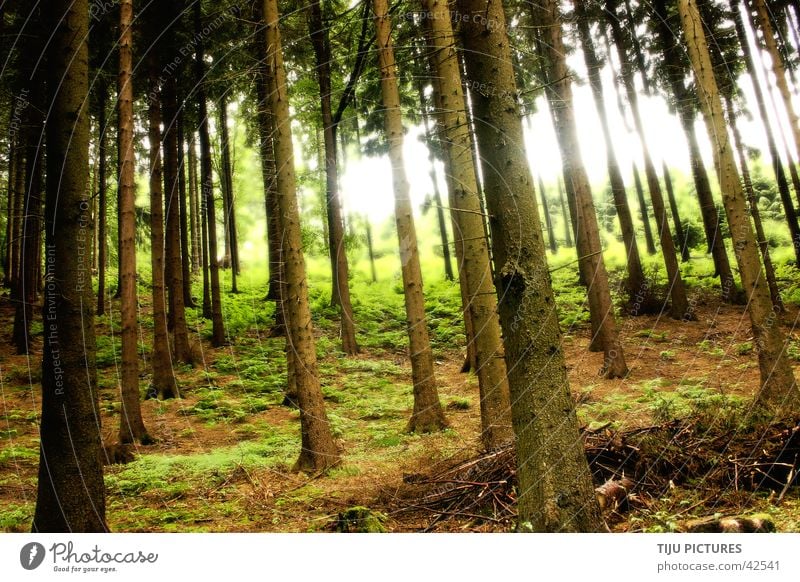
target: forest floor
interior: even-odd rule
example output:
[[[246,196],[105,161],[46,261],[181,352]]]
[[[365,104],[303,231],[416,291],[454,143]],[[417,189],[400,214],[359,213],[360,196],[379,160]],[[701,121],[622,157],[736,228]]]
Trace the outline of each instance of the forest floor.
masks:
[[[339,514],[364,506],[373,512],[375,530],[420,531],[434,516],[404,510],[397,496],[405,475],[427,473],[474,456],[479,450],[480,413],[475,376],[461,373],[463,336],[459,326],[457,285],[442,282],[427,286],[427,300],[441,397],[451,427],[441,433],[415,436],[404,431],[412,408],[410,368],[406,355],[400,288],[387,284],[360,284],[355,304],[362,354],[347,358],[337,349],[335,312],[328,306],[325,290],[312,291],[321,378],[330,421],[343,451],[342,465],[322,477],[311,477],[290,471],[299,451],[299,412],[281,405],[285,380],[284,339],[267,337],[273,306],[263,302],[262,286],[224,297],[230,345],[216,350],[208,347],[209,324],[190,317],[203,351],[201,364],[176,368],[184,399],[142,402],[145,423],[157,443],[139,449],[134,463],[106,466],[108,524],[115,531],[307,532],[336,530]],[[696,292],[698,321],[685,323],[658,316],[621,317],[621,335],[630,372],[626,379],[607,381],[597,377],[603,354],[587,352],[589,329],[582,305],[562,306],[568,371],[582,426],[624,429],[670,421],[710,407],[721,414],[751,398],[760,377],[744,308],[720,303],[711,292]],[[6,296],[0,299],[0,328],[5,336],[0,344],[0,531],[26,531],[30,526],[36,493],[41,327],[30,357],[15,355],[7,340],[14,312]],[[731,492],[709,490],[696,483],[677,488],[613,521],[615,531],[669,531],[679,520],[735,510],[716,501]],[[104,438],[113,443],[119,420],[117,383],[119,348],[118,312],[97,319],[97,363]],[[767,492],[738,494],[735,508],[770,513],[779,531],[800,531],[800,496],[795,487],[777,507]],[[465,517],[440,523],[438,531],[499,531],[509,527]],[[793,306],[783,321],[795,363],[800,357],[800,333],[796,328],[797,308]],[[148,332],[149,290],[140,290],[145,346]],[[140,378],[144,393],[150,373],[144,350]]]

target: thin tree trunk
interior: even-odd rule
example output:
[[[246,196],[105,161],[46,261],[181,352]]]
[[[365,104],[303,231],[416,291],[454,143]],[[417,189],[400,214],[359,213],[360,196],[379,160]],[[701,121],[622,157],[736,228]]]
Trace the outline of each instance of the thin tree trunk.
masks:
[[[563,188],[560,179],[557,182],[558,192],[562,215],[562,219],[564,223],[565,243],[568,248],[573,247],[572,234],[572,227],[570,219],[568,215],[568,210],[565,201]]]
[[[178,151],[181,143],[178,136],[177,89],[174,75],[167,79],[162,91],[161,100],[163,104],[165,134],[163,136],[164,166],[164,190],[165,194],[164,205],[166,217],[165,244],[166,254],[164,263],[168,297],[169,317],[173,338],[173,356],[176,361],[186,363],[193,363],[189,344],[184,301],[184,292],[181,244],[180,187],[179,173],[181,169]]]
[[[331,304],[340,307],[340,333],[343,351],[349,355],[356,355],[359,350],[356,340],[353,312],[350,298],[349,279],[349,268],[346,250],[344,225],[339,188],[339,170],[337,158],[337,148],[336,129],[331,108],[331,63],[330,44],[326,25],[323,21],[322,10],[320,0],[313,0],[309,6],[309,29],[317,66],[317,78],[320,90],[320,100],[325,156],[324,162],[326,173],[326,204],[328,223],[328,239],[332,278],[332,291]]]
[[[542,178],[539,175],[538,180],[540,199],[542,206],[543,213],[545,217],[545,224],[548,236],[550,251],[555,254],[558,250],[558,247],[555,236],[547,198],[546,191]]]
[[[762,37],[769,54],[775,82],[782,97],[791,130],[791,136],[794,147],[793,152],[796,160],[800,160],[800,118],[796,112],[791,92],[788,85],[784,63],[776,41],[776,34],[771,23],[767,6],[765,0],[745,0],[745,5],[755,9],[759,29],[762,33]],[[752,12],[748,9],[748,14],[752,16]]]
[[[695,319],[691,306],[688,300],[681,274],[674,243],[669,227],[669,222],[657,173],[648,146],[638,102],[638,95],[635,88],[632,70],[625,53],[625,41],[622,29],[616,15],[617,0],[607,0],[606,7],[609,22],[620,60],[622,79],[631,108],[635,126],[641,142],[644,161],[644,168],[654,212],[657,222],[660,241],[668,278],[668,288],[671,299],[670,316],[676,319]]]
[[[294,372],[300,416],[302,449],[294,470],[310,472],[324,471],[339,463],[339,454],[332,435],[320,386],[315,344],[309,304],[306,271],[304,260],[297,197],[290,115],[279,25],[280,20],[276,0],[263,0],[263,14],[266,25],[267,66],[269,70],[267,92],[275,119],[275,148],[280,225],[285,243],[283,253],[285,292],[283,299],[289,343],[292,352]]]
[[[166,299],[163,200],[163,186],[161,152],[161,114],[158,78],[158,62],[155,56],[151,56],[150,69],[150,94],[158,96],[151,99],[148,110],[150,154],[150,205],[152,289],[152,306],[154,325],[153,331],[152,368],[152,382],[150,393],[156,394],[159,399],[166,399],[180,396],[170,357]]]
[[[762,124],[766,134],[769,153],[771,159],[776,180],[796,258],[796,264],[800,265],[800,226],[791,196],[787,179],[781,160],[775,135],[769,121],[765,97],[762,87],[758,80],[756,65],[747,37],[744,21],[741,15],[741,0],[728,0],[731,10],[738,39],[743,52],[748,73],[751,79]]]
[[[496,0],[460,0],[457,4],[460,14],[464,15],[461,29],[463,45],[470,56],[465,59],[469,82],[494,82],[494,92],[473,92],[473,108],[488,210],[492,227],[497,292],[511,395],[513,425],[516,436],[519,529],[523,531],[598,531],[602,523],[594,494],[585,454],[578,432],[578,423],[566,373],[561,335],[547,263],[544,241],[534,225],[540,225],[533,184],[523,146],[523,135],[503,5]]]
[[[632,170],[634,181],[634,185],[637,196],[646,244],[648,254],[653,256],[657,252],[650,224],[647,204],[645,199],[643,186],[640,175],[639,169],[635,161],[632,166]]]
[[[770,255],[769,246],[761,218],[758,203],[758,198],[754,190],[745,149],[738,126],[734,107],[731,97],[726,96],[726,106],[728,117],[728,124],[731,128],[733,139],[739,162],[744,189],[748,202],[755,229],[756,238],[762,258],[773,307],[779,312],[785,312],[785,307],[782,301],[773,263]]]
[[[236,228],[233,182],[233,167],[228,124],[227,101],[224,97],[219,103],[220,141],[222,164],[222,174],[221,179],[223,195],[224,211],[223,210],[226,246],[225,255],[225,262],[231,267],[232,293],[238,293],[237,277],[239,273],[238,256],[238,248]]]
[[[572,0],[576,13],[579,36],[597,113],[602,127],[607,156],[607,165],[611,189],[626,251],[627,268],[626,291],[634,312],[641,314],[650,309],[643,309],[646,298],[651,297],[650,288],[644,275],[635,234],[635,229],[624,183],[612,137],[605,105],[601,75],[602,64],[597,56],[591,35],[589,18],[586,12],[586,3],[579,0]]]
[[[43,10],[52,24],[47,57],[48,83],[47,164],[45,224],[47,252],[46,291],[42,319],[47,322],[42,365],[42,411],[40,425],[40,454],[36,504],[31,531],[38,533],[104,532],[108,530],[105,518],[105,498],[101,452],[101,436],[95,358],[94,305],[89,264],[80,262],[76,250],[89,248],[92,243],[91,229],[85,227],[86,184],[90,131],[86,108],[88,100],[88,0],[47,0]]]
[[[17,147],[17,139],[16,135],[17,131],[9,129],[8,148],[9,152],[8,160],[7,203],[5,231],[4,257],[3,262],[4,271],[3,286],[10,287],[12,283],[12,274],[15,267],[14,263],[15,259],[12,252],[13,246],[13,239],[15,231],[15,217],[16,213],[15,200],[16,195],[15,185],[18,162],[16,153]],[[11,110],[12,121],[9,122],[10,129],[13,122],[13,109]]]
[[[98,272],[97,315],[102,316],[105,312],[105,298],[106,292],[105,287],[107,255],[107,151],[107,140],[106,136],[107,128],[106,108],[108,99],[108,87],[103,83],[99,89],[99,100],[100,104],[98,122],[98,215],[97,236],[98,258],[97,262]]]
[[[201,5],[198,1],[195,5],[195,35],[200,39],[196,47],[196,72],[198,111],[200,120],[199,129],[201,153],[201,194],[204,204],[204,215],[206,220],[207,248],[207,259],[210,273],[209,277],[210,295],[210,313],[212,321],[212,345],[219,348],[225,344],[225,330],[222,316],[221,295],[217,241],[215,206],[213,186],[213,175],[206,95],[204,84],[204,46],[202,34],[202,12]],[[206,312],[205,295],[204,289],[204,313]]]
[[[549,0],[535,10],[536,20],[540,27],[540,53],[545,57],[548,88],[546,92],[555,121],[566,181],[571,180],[576,202],[579,247],[585,249],[583,260],[587,283],[591,316],[594,321],[595,336],[592,341],[602,347],[605,356],[601,374],[607,378],[625,377],[628,371],[618,333],[602,250],[596,214],[590,186],[581,155],[576,121],[574,115],[572,89],[566,62],[566,52],[562,35],[562,16],[556,0]]]
[[[191,243],[191,257],[192,273],[196,273],[201,269],[202,261],[202,242],[200,205],[198,191],[196,144],[194,132],[192,131],[188,144],[188,150],[187,154],[189,179],[189,192]]]
[[[123,0],[120,4],[120,23],[118,97],[118,156],[119,162],[118,205],[120,231],[118,237],[120,249],[119,263],[120,277],[121,345],[121,367],[120,390],[122,409],[119,432],[119,441],[124,444],[139,442],[144,444],[151,441],[144,424],[141,413],[139,383],[138,329],[136,251],[135,233],[136,227],[135,204],[135,170],[133,92],[133,58],[132,54],[134,13],[132,0]]]
[[[461,249],[459,260],[459,276],[467,295],[465,318],[471,322],[472,344],[475,357],[475,369],[479,382],[483,444],[489,449],[496,448],[513,439],[509,390],[497,309],[497,301],[493,286],[487,240],[484,235],[483,222],[469,128],[466,118],[466,105],[456,48],[447,0],[421,0],[421,8],[432,16],[427,22],[434,96],[443,131],[440,138],[447,162],[448,175],[452,177],[449,198],[456,247]]]
[[[702,24],[695,0],[679,0],[678,6],[689,54],[701,96],[700,102],[709,135],[714,136],[714,159],[723,194],[723,200],[734,243],[735,252],[744,288],[749,296],[748,309],[757,350],[761,375],[761,385],[756,398],[756,406],[777,414],[779,418],[795,416],[800,404],[800,396],[792,368],[785,351],[785,336],[777,323],[758,253],[757,242],[749,220],[744,193],[736,168],[717,86]]]
[[[187,192],[186,167],[184,149],[185,144],[184,127],[184,111],[182,105],[178,112],[177,124],[178,154],[179,205],[180,223],[180,250],[183,292],[183,301],[186,308],[196,308],[192,295],[191,280],[191,264],[189,242],[190,231],[189,226],[189,211],[187,207]]]
[[[368,216],[365,216],[365,224],[367,243],[369,259],[370,263],[371,271],[372,282],[375,283],[377,282],[377,275],[375,263],[375,257],[373,245],[373,240],[370,221]]]
[[[400,250],[400,254],[412,370],[414,398],[414,408],[408,429],[412,432],[428,432],[440,430],[447,426],[438,393],[424,304],[423,285],[413,213],[402,151],[404,131],[401,111],[393,44],[391,38],[391,21],[388,11],[387,0],[373,0],[374,19],[377,36],[378,60],[380,71],[385,134],[389,149],[395,197],[395,214]]]
[[[691,257],[681,219],[676,199],[670,170],[665,161],[662,161],[662,170],[664,177],[664,181],[669,205],[675,227],[676,237],[677,242],[681,255],[682,262],[688,262]]]

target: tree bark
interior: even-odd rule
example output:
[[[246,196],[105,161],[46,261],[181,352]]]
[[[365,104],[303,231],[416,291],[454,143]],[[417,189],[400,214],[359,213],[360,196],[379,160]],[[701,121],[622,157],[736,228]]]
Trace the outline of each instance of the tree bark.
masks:
[[[741,170],[741,176],[750,211],[753,221],[758,244],[762,258],[773,307],[779,312],[785,312],[785,307],[782,301],[773,263],[770,256],[769,245],[764,229],[759,210],[758,199],[754,190],[745,149],[738,126],[734,106],[729,95],[726,99],[726,106],[728,117],[728,124],[731,128],[734,143]]]
[[[550,250],[554,255],[558,250],[558,248],[553,227],[552,218],[550,212],[544,184],[540,176],[539,175],[538,180],[540,199],[542,206],[543,213],[545,217],[545,225],[548,236]]]
[[[295,378],[300,416],[302,443],[302,450],[294,469],[309,472],[324,471],[339,463],[339,453],[335,444],[325,409],[318,373],[316,351],[308,297],[308,290],[299,219],[290,114],[278,16],[277,0],[263,0],[263,13],[266,26],[267,66],[269,70],[267,92],[275,119],[274,145],[276,158],[279,217],[284,243],[283,259],[285,286],[284,304],[288,339],[295,369],[288,372]]]
[[[572,226],[564,196],[564,191],[560,179],[557,182],[560,203],[562,214],[562,219],[564,223],[565,239],[565,243],[567,247],[573,247],[572,234]]]
[[[709,135],[713,136],[715,164],[723,193],[723,200],[734,243],[734,248],[744,288],[749,297],[748,310],[757,349],[762,382],[756,398],[756,405],[781,417],[790,417],[796,413],[800,404],[800,395],[791,365],[785,351],[785,337],[780,328],[773,309],[758,253],[756,240],[749,219],[743,190],[736,168],[724,115],[702,24],[695,0],[679,0],[678,6],[687,47],[697,81],[702,111]]]
[[[728,0],[731,10],[738,39],[743,52],[748,73],[751,79],[762,125],[766,134],[770,158],[771,158],[779,193],[782,203],[795,254],[796,264],[800,266],[800,226],[794,205],[791,196],[788,183],[779,152],[776,138],[770,123],[763,89],[758,80],[756,65],[747,37],[744,21],[741,15],[741,0]]]
[[[484,236],[483,221],[470,133],[466,117],[466,103],[447,0],[421,0],[421,8],[432,17],[427,21],[434,96],[443,131],[440,139],[447,162],[447,174],[452,177],[449,198],[456,247],[460,249],[459,276],[467,297],[465,316],[471,323],[471,338],[475,359],[474,371],[478,375],[481,408],[482,442],[489,449],[494,449],[513,439],[509,390],[497,309],[497,301],[492,282],[488,242]]]
[[[399,244],[411,362],[414,397],[414,409],[408,427],[411,432],[430,432],[440,430],[447,426],[439,398],[424,305],[423,285],[409,185],[405,171],[403,153],[403,129],[393,44],[391,38],[391,21],[388,12],[387,0],[373,0],[374,21],[376,25],[378,61],[380,72],[385,136],[388,143],[395,197],[395,214]]]
[[[124,444],[136,442],[148,443],[150,439],[141,415],[139,381],[139,375],[136,250],[135,233],[136,227],[135,204],[135,170],[133,92],[133,58],[132,54],[134,13],[132,0],[123,0],[120,4],[120,29],[118,85],[118,149],[119,165],[118,206],[120,231],[118,237],[120,249],[119,263],[120,275],[121,346],[121,367],[120,392],[122,407],[119,432],[119,441]]]
[[[630,105],[635,127],[641,141],[644,163],[644,167],[654,213],[657,223],[660,241],[668,278],[668,288],[671,299],[669,313],[675,319],[695,319],[686,292],[679,266],[674,242],[669,227],[669,223],[658,175],[647,145],[645,133],[638,102],[638,95],[635,88],[632,70],[625,51],[625,38],[616,13],[617,0],[607,0],[606,5],[607,19],[609,23],[620,60],[622,80]]]
[[[40,454],[36,504],[31,531],[38,533],[104,532],[108,530],[105,518],[105,502],[95,360],[94,305],[89,264],[78,259],[77,249],[90,250],[92,231],[86,225],[89,203],[85,197],[88,172],[89,121],[86,109],[88,98],[88,0],[48,0],[43,9],[51,20],[52,33],[48,46],[48,96],[46,196],[45,218],[47,279],[43,315],[46,324],[42,372],[42,402]]]
[[[195,34],[199,39],[196,48],[195,60],[199,119],[199,130],[201,154],[201,195],[204,205],[204,214],[206,221],[207,251],[207,260],[209,267],[209,285],[204,285],[205,290],[210,287],[210,313],[212,321],[212,345],[219,348],[225,344],[225,330],[222,316],[221,295],[217,238],[210,134],[209,136],[207,103],[204,82],[204,45],[202,31],[202,12],[201,3],[197,2],[194,9]],[[206,313],[205,294],[204,290],[204,314]]]
[[[180,396],[171,361],[167,315],[165,275],[165,257],[163,188],[161,152],[161,111],[160,102],[164,96],[159,95],[158,68],[158,61],[153,55],[150,59],[150,92],[151,98],[148,110],[150,154],[150,199],[152,290],[152,305],[154,325],[153,331],[152,370],[153,375],[150,393],[156,395],[160,400]]]
[[[202,263],[202,231],[200,213],[200,205],[198,193],[197,160],[195,135],[192,131],[187,144],[187,159],[188,159],[190,220],[191,242],[191,267],[192,273],[195,273],[201,269]]]
[[[331,303],[340,309],[340,334],[343,351],[349,355],[356,355],[359,350],[356,339],[353,312],[350,298],[349,279],[349,267],[346,251],[344,225],[339,188],[339,170],[337,156],[336,128],[331,107],[331,51],[326,22],[324,24],[320,0],[313,0],[309,6],[309,31],[315,55],[317,76],[320,93],[320,103],[325,153],[326,187],[326,204],[328,223],[328,239],[332,278],[332,292]]]
[[[592,91],[596,110],[601,123],[607,156],[607,165],[611,189],[626,251],[627,267],[627,276],[625,286],[628,296],[628,302],[634,305],[643,301],[637,300],[638,295],[650,297],[649,286],[644,274],[635,234],[635,229],[624,182],[617,157],[606,111],[601,75],[602,64],[597,56],[591,35],[589,17],[586,11],[586,3],[579,0],[573,0],[582,50],[588,74],[588,78]],[[638,309],[636,313],[643,313],[645,309]]]
[[[625,377],[628,371],[618,333],[603,256],[596,214],[590,186],[581,155],[577,126],[574,115],[571,81],[566,62],[566,52],[562,35],[562,16],[555,0],[545,0],[535,11],[535,19],[539,27],[541,53],[545,58],[547,95],[555,122],[564,171],[565,180],[571,180],[576,203],[579,245],[586,252],[583,258],[591,316],[595,323],[593,327],[596,335],[592,338],[604,351],[604,363],[600,373],[607,378]]]
[[[461,33],[464,48],[470,56],[465,59],[469,83],[492,83],[492,91],[472,92],[472,102],[494,250],[496,284],[511,396],[513,425],[516,439],[519,529],[523,531],[598,531],[602,523],[578,429],[578,423],[565,369],[562,341],[542,236],[534,226],[540,224],[533,185],[523,146],[523,135],[510,49],[502,3],[497,0],[460,0],[457,5],[463,17]]]
[[[233,166],[228,124],[227,101],[224,96],[219,103],[220,146],[222,162],[222,174],[221,178],[224,208],[223,214],[224,218],[225,240],[225,262],[231,267],[232,293],[238,293],[237,276],[239,274],[238,247],[235,212],[233,181]]]
[[[178,162],[179,202],[180,228],[180,251],[184,308],[196,308],[192,295],[191,280],[191,264],[189,240],[190,233],[189,220],[189,210],[187,206],[187,192],[186,167],[184,149],[185,144],[184,127],[185,122],[183,105],[179,109],[177,118]]]
[[[97,238],[98,258],[97,262],[98,270],[97,315],[101,316],[105,314],[105,298],[106,292],[105,287],[107,255],[107,142],[106,134],[107,128],[106,110],[108,99],[108,88],[103,81],[98,91],[99,95],[98,136],[98,222],[97,228],[98,232]]]
[[[167,283],[169,316],[173,338],[173,356],[175,361],[192,364],[192,356],[189,343],[184,301],[184,292],[181,244],[180,187],[179,173],[181,170],[178,151],[181,143],[178,138],[177,86],[173,75],[166,80],[161,96],[164,114],[165,128],[163,137],[164,165],[164,188],[165,194],[164,205],[166,217],[165,244],[166,253],[165,262],[165,282]]]

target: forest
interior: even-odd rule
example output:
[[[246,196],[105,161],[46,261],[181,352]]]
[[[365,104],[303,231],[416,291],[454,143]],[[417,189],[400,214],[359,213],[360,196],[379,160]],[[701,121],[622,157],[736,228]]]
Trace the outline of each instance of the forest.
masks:
[[[795,0],[396,0],[46,0],[0,2],[0,532],[800,532],[800,393],[796,373],[800,358],[800,2]]]

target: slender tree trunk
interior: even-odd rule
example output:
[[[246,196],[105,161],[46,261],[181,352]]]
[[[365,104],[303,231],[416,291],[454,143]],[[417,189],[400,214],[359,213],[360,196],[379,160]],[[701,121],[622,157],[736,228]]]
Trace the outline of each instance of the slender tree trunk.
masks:
[[[554,254],[558,251],[558,247],[555,236],[547,198],[546,194],[546,190],[543,182],[541,176],[539,176],[538,181],[540,197],[543,213],[545,217],[545,224],[548,235],[548,239],[550,250]]]
[[[9,150],[6,218],[5,231],[4,258],[3,262],[4,272],[3,285],[6,287],[11,287],[13,277],[12,274],[15,267],[14,263],[15,259],[12,251],[14,243],[16,209],[15,204],[16,191],[15,187],[16,177],[18,170],[17,142],[16,131],[9,130],[8,148]],[[9,129],[13,120],[13,110],[11,111],[12,121],[9,122]]]
[[[365,218],[365,224],[367,243],[371,272],[372,282],[375,283],[377,282],[377,275],[375,263],[375,257],[373,245],[373,240],[371,226],[368,215]]]
[[[97,239],[98,257],[97,263],[98,271],[97,316],[105,315],[105,298],[106,292],[105,287],[107,255],[107,151],[107,140],[106,135],[107,127],[106,108],[108,100],[108,89],[104,83],[99,87],[99,98],[100,104],[98,122],[98,211]]]
[[[568,248],[573,247],[572,234],[572,228],[570,219],[568,215],[568,210],[565,201],[563,188],[560,179],[557,182],[560,204],[562,215],[562,219],[564,223],[565,239],[565,243]]]
[[[179,174],[181,170],[178,151],[181,143],[178,136],[177,89],[174,76],[169,76],[162,91],[161,100],[163,104],[165,131],[163,137],[164,165],[164,188],[165,196],[164,205],[166,217],[165,244],[166,251],[165,262],[165,278],[168,294],[169,320],[173,334],[173,357],[177,362],[192,363],[185,312],[182,257],[181,246],[180,185]]]
[[[776,84],[781,95],[791,130],[791,135],[794,148],[793,153],[796,160],[800,160],[800,120],[794,106],[792,95],[788,85],[784,63],[776,41],[776,34],[771,22],[768,9],[765,0],[745,0],[745,5],[755,9],[758,27],[761,31],[763,40],[770,56],[771,65]],[[748,13],[752,16],[752,12],[748,9]]]
[[[741,175],[745,194],[747,198],[755,229],[756,238],[762,258],[773,307],[779,312],[785,312],[773,264],[770,256],[769,245],[762,222],[758,205],[758,198],[754,190],[745,149],[738,126],[734,107],[731,97],[726,96],[726,106],[728,117],[728,124],[731,128],[734,144],[741,169]]]
[[[673,222],[675,226],[676,238],[681,255],[682,262],[688,262],[691,258],[689,249],[687,245],[686,238],[676,199],[670,170],[665,161],[662,160],[662,169],[664,177],[664,181]]]
[[[434,156],[431,154],[429,158],[430,168],[429,174],[433,188],[432,202],[436,212],[439,231],[443,252],[443,256],[445,276],[446,281],[453,281],[455,277],[451,259],[450,244],[446,226],[445,212],[439,187]]]
[[[469,127],[466,118],[466,105],[456,48],[447,0],[422,0],[421,8],[432,17],[427,21],[434,95],[443,131],[440,139],[447,162],[448,175],[452,176],[449,198],[457,248],[461,249],[459,260],[459,276],[467,295],[465,318],[470,320],[476,373],[479,381],[482,427],[482,441],[488,449],[496,448],[513,439],[510,397],[497,309],[497,301],[492,282],[488,242],[484,236],[483,221]]]
[[[43,10],[52,23],[52,33],[48,45],[48,70],[47,175],[45,216],[47,279],[43,315],[46,325],[42,371],[42,402],[40,454],[37,493],[32,529],[36,533],[106,532],[104,480],[101,459],[101,435],[95,361],[94,309],[89,263],[80,263],[76,249],[89,249],[92,242],[91,228],[86,228],[88,202],[85,198],[86,178],[88,174],[89,121],[86,109],[88,98],[88,0],[47,0]]]
[[[217,348],[225,344],[225,331],[222,317],[221,292],[217,243],[216,220],[213,184],[213,175],[206,95],[204,84],[204,44],[202,38],[202,13],[201,4],[197,2],[194,9],[195,25],[195,35],[201,39],[196,46],[195,64],[196,68],[197,96],[200,123],[199,128],[201,155],[201,195],[204,205],[204,215],[206,223],[207,249],[207,261],[210,273],[208,285],[204,282],[204,315],[206,312],[206,289],[210,288],[210,313],[212,321],[212,345]]]
[[[141,415],[139,380],[138,332],[136,251],[135,232],[136,227],[135,204],[135,170],[133,92],[133,58],[132,54],[134,13],[132,0],[123,0],[120,4],[120,26],[118,92],[118,165],[119,181],[118,186],[119,238],[120,254],[119,259],[120,281],[121,339],[121,368],[120,389],[122,412],[120,420],[119,439],[121,443],[126,444],[137,442],[148,443],[150,439]]]
[[[395,198],[395,214],[399,243],[411,361],[414,396],[414,408],[409,425],[410,432],[429,432],[444,429],[447,425],[439,398],[425,312],[422,278],[413,213],[402,151],[404,131],[402,119],[393,44],[390,36],[391,20],[388,11],[387,0],[373,0],[374,20],[377,34],[378,62],[380,71],[385,133],[389,148]]]
[[[328,223],[328,238],[332,278],[332,291],[331,304],[339,307],[341,317],[340,322],[340,333],[343,351],[349,355],[356,355],[359,350],[356,340],[353,312],[350,298],[349,279],[349,267],[346,251],[344,226],[339,189],[339,169],[337,157],[336,129],[331,108],[331,57],[327,26],[323,19],[320,0],[313,0],[309,6],[309,29],[317,66],[317,78],[320,90],[320,101],[325,154],[326,184],[326,204]]]
[[[154,96],[150,101],[148,110],[150,154],[150,193],[152,291],[152,306],[154,325],[153,334],[152,367],[153,379],[149,393],[154,394],[161,400],[180,396],[170,357],[170,351],[166,303],[163,198],[163,187],[161,153],[161,114],[158,78],[158,60],[151,56],[150,69],[150,94]]]
[[[643,309],[646,298],[651,298],[650,288],[644,275],[635,234],[635,229],[624,183],[612,137],[605,105],[601,75],[602,64],[597,56],[591,35],[589,18],[586,12],[586,3],[579,0],[572,0],[576,13],[579,36],[597,113],[602,127],[607,156],[607,166],[612,194],[626,251],[627,269],[626,289],[629,301],[638,315],[650,310]],[[641,305],[636,309],[637,303]]]
[[[202,261],[201,257],[202,251],[202,234],[200,212],[200,205],[198,193],[196,142],[193,130],[188,143],[188,149],[187,156],[188,162],[189,184],[190,225],[191,235],[191,257],[192,273],[196,273],[201,269]]]
[[[657,252],[650,224],[647,204],[645,199],[643,186],[640,175],[639,169],[635,161],[632,167],[635,189],[641,217],[648,255],[653,255]]]
[[[761,374],[761,386],[755,401],[758,406],[780,416],[790,417],[796,414],[800,405],[800,395],[791,366],[785,351],[785,336],[777,323],[758,253],[756,240],[749,220],[744,193],[736,168],[717,86],[702,24],[695,0],[679,0],[678,6],[687,47],[697,81],[703,115],[709,135],[714,136],[714,159],[723,194],[723,200],[734,242],[734,248],[744,287],[749,297],[748,308],[757,349]]]
[[[299,219],[290,114],[278,16],[277,0],[263,0],[263,13],[266,26],[267,66],[269,70],[267,92],[275,119],[276,130],[274,136],[277,176],[279,219],[284,241],[283,256],[285,287],[284,304],[288,339],[292,354],[294,371],[288,370],[295,380],[300,414],[302,450],[294,469],[309,472],[325,471],[339,462],[339,456],[327,417],[319,380],[315,343],[308,300],[308,290]]]
[[[540,31],[540,53],[545,57],[548,89],[547,94],[554,117],[565,176],[565,180],[571,180],[576,202],[579,248],[584,248],[585,254],[583,259],[588,291],[591,316],[594,321],[595,336],[592,341],[602,347],[605,357],[601,374],[607,378],[625,377],[628,371],[618,333],[603,256],[596,214],[590,186],[581,155],[576,121],[574,115],[571,83],[566,64],[566,52],[562,35],[561,14],[556,0],[547,0],[535,10],[535,17]]]
[[[667,272],[669,291],[671,299],[670,316],[676,319],[694,319],[681,274],[674,243],[669,227],[669,223],[658,176],[648,146],[638,102],[638,95],[635,88],[632,70],[625,53],[625,41],[622,29],[616,15],[617,0],[606,0],[608,20],[620,59],[622,79],[631,108],[635,126],[641,142],[644,161],[644,168],[657,225],[662,251]]]
[[[238,247],[236,229],[233,182],[233,168],[228,124],[227,101],[224,97],[219,104],[220,141],[222,164],[222,174],[221,179],[222,185],[224,209],[223,213],[225,233],[225,263],[231,266],[232,293],[238,293],[237,277],[239,273],[238,256]]]
[[[741,15],[741,0],[728,0],[731,10],[738,39],[743,52],[748,73],[751,79],[762,124],[766,134],[769,153],[772,162],[778,188],[795,254],[796,264],[800,266],[800,226],[791,196],[787,179],[781,160],[775,135],[769,121],[764,92],[758,80],[756,65],[747,37],[744,21]]]
[[[496,0],[460,0],[457,5],[460,13],[464,15],[461,32],[464,47],[470,56],[465,58],[469,82],[485,82],[491,78],[496,90],[484,93],[473,92],[473,106],[487,205],[492,228],[497,292],[511,395],[513,425],[516,436],[519,529],[525,531],[597,531],[602,523],[594,494],[585,454],[578,432],[578,423],[565,369],[562,342],[547,263],[543,238],[533,225],[540,224],[532,180],[524,151],[522,125],[517,103],[511,55],[502,3]]]
[[[189,211],[187,207],[187,192],[186,169],[184,149],[185,143],[183,106],[178,110],[177,126],[178,156],[179,205],[180,223],[180,249],[183,295],[183,303],[186,308],[196,308],[192,295],[191,280],[191,264],[189,242],[190,231],[189,226]]]
[[[44,154],[42,146],[44,142],[44,105],[42,101],[44,80],[44,70],[41,66],[35,70],[31,68],[23,74],[32,87],[30,104],[25,110],[22,138],[25,150],[24,181],[24,197],[22,205],[20,243],[15,314],[12,335],[17,354],[28,354],[31,347],[31,337],[30,333],[34,309],[37,297],[39,271],[38,264],[41,241],[42,177]],[[85,249],[80,259],[91,272],[91,247]],[[33,32],[35,45],[42,46],[41,36],[45,31],[37,29]],[[86,216],[88,220],[84,228],[91,229],[91,209],[87,209]],[[37,23],[33,27],[39,27],[42,23]]]

